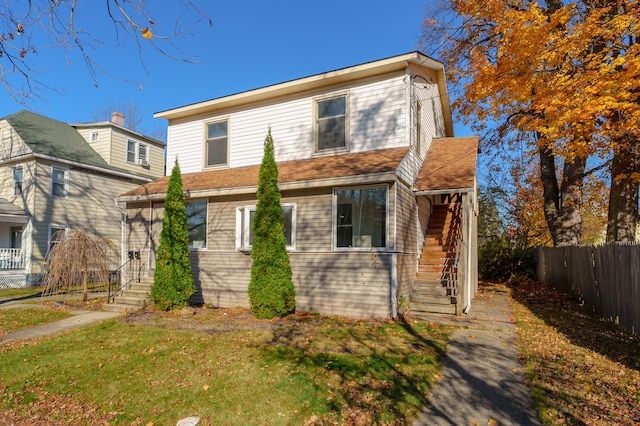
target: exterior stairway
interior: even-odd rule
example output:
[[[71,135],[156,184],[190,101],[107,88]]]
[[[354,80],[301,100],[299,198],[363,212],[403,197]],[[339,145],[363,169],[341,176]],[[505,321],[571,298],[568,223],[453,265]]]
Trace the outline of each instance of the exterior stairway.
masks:
[[[412,292],[410,296],[410,314],[418,319],[422,313],[441,313],[456,314],[456,291],[457,273],[456,256],[457,242],[460,235],[461,203],[453,202],[448,204],[435,205],[430,218]]]
[[[139,282],[132,282],[129,287],[120,295],[115,297],[113,303],[110,303],[103,306],[104,310],[124,313],[129,312],[137,311],[147,306],[150,302],[150,293],[154,285],[153,277],[142,277]]]

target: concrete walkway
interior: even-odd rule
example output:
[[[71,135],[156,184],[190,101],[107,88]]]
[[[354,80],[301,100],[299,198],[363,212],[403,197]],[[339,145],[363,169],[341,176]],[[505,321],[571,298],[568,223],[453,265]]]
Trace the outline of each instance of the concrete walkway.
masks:
[[[69,312],[74,316],[64,319],[17,330],[6,335],[1,339],[0,344],[11,341],[35,338],[58,333],[71,329],[80,327],[97,322],[117,317],[121,314],[115,312],[93,311],[83,310],[73,310]],[[37,303],[29,303],[29,299],[26,300],[10,301],[5,300],[0,303],[0,309],[36,309],[45,308],[45,306]],[[44,300],[37,297],[37,299],[31,299],[31,301]]]
[[[440,425],[537,425],[542,424],[532,406],[530,391],[525,384],[525,378],[517,347],[517,335],[508,296],[505,292],[484,288],[474,297],[469,315],[458,317],[436,314],[430,315],[427,321],[455,325],[466,328],[458,328],[452,333],[443,370],[437,383],[432,389],[427,406],[413,426]]]

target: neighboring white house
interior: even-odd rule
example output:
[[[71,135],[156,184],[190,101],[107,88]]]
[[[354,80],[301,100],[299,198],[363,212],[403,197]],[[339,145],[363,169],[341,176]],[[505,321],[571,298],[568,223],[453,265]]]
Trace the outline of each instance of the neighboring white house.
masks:
[[[287,240],[299,310],[362,317],[396,316],[399,311],[428,309],[417,288],[445,287],[445,295],[439,301],[447,312],[459,312],[468,306],[476,285],[475,229],[476,205],[475,166],[478,138],[454,138],[443,64],[418,52],[414,52],[172,109],[154,114],[168,121],[167,173],[178,158],[187,197],[193,272],[198,291],[191,301],[224,307],[248,305],[247,290],[250,276],[252,231],[251,223],[255,207],[258,169],[263,155],[263,143],[269,127],[274,138]],[[139,249],[150,276],[154,269],[168,176],[123,194],[119,199],[126,204],[126,249]],[[435,257],[428,267],[422,267],[432,250]]]
[[[71,125],[27,111],[21,111],[0,119],[0,253],[0,288],[25,286],[39,282],[48,250],[62,232],[72,228],[86,232],[92,236],[112,239],[116,251],[121,249],[121,230],[122,208],[116,204],[118,195],[164,175],[164,143],[123,127],[120,114],[114,114],[114,121]]]

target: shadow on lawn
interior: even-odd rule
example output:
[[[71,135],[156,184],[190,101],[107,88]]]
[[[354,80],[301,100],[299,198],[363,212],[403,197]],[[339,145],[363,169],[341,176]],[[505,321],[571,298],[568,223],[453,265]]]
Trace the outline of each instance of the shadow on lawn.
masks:
[[[445,334],[439,330],[435,339],[429,338],[430,330],[426,325],[414,326],[401,318],[393,323],[383,323],[377,327],[358,327],[357,323],[342,326],[336,324],[311,341],[294,328],[285,327],[275,330],[273,339],[269,342],[264,354],[267,359],[284,360],[321,375],[310,378],[315,382],[315,390],[327,389],[330,396],[326,405],[332,413],[340,415],[344,421],[355,421],[359,424],[369,423],[398,422],[404,423],[415,416],[427,402],[426,393],[435,381],[435,376],[444,360],[446,341]]]
[[[524,305],[535,315],[564,335],[573,343],[607,357],[629,368],[640,371],[640,338],[627,332],[621,327],[601,317],[590,308],[579,304],[577,300],[546,285],[531,281],[523,281],[511,285],[512,297],[520,303]]]
[[[43,295],[41,290],[40,292],[23,296],[10,297],[10,298],[0,300],[0,305],[5,304],[11,302],[22,301],[32,299],[39,298]]]

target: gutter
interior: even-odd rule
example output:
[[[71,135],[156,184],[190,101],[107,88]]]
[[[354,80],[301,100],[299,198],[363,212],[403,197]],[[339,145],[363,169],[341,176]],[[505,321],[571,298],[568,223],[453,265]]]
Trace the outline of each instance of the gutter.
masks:
[[[42,154],[34,153],[33,157],[47,160],[69,165],[100,172],[115,175],[120,177],[131,178],[141,180],[146,182],[150,182],[154,180],[154,178],[146,177],[140,175],[123,172],[111,169],[107,169],[103,167],[91,165],[63,159]]]
[[[468,187],[466,188],[458,188],[446,189],[432,190],[414,191],[414,195],[419,196],[430,195],[434,195],[454,193],[469,193],[474,192],[474,187]]]

